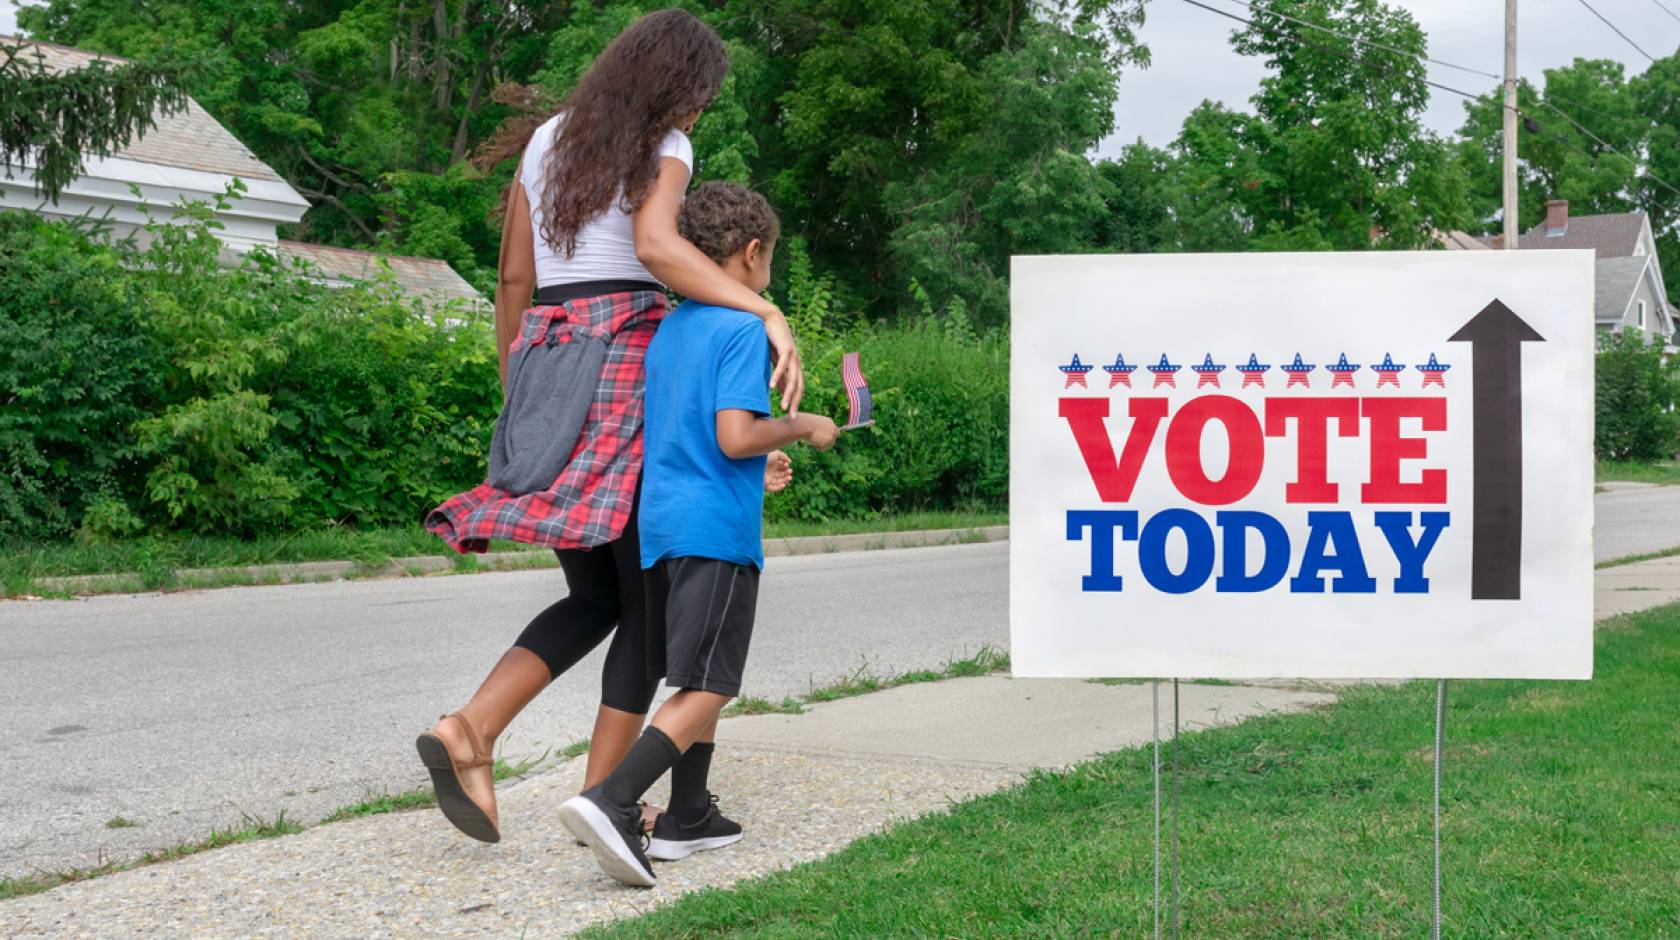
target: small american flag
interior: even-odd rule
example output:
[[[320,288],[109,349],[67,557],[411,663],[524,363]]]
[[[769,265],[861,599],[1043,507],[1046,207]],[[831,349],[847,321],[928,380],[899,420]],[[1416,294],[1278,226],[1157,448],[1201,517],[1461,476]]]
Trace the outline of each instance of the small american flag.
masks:
[[[854,429],[872,424],[872,397],[859,363],[859,353],[854,352],[844,354],[842,365],[842,379],[848,395],[850,410],[848,423],[842,429]]]

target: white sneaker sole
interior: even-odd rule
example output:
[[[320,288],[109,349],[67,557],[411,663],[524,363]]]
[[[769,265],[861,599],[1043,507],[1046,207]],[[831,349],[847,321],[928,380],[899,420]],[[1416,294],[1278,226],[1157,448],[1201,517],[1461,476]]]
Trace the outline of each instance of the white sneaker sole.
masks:
[[[741,841],[743,834],[732,835],[680,841],[652,839],[647,853],[651,858],[663,861],[676,861],[698,852],[718,849]]]
[[[579,796],[567,800],[560,809],[561,821],[573,836],[590,847],[599,865],[605,873],[624,884],[640,887],[652,887],[657,882],[652,872],[643,867],[626,845],[610,819],[589,799]]]

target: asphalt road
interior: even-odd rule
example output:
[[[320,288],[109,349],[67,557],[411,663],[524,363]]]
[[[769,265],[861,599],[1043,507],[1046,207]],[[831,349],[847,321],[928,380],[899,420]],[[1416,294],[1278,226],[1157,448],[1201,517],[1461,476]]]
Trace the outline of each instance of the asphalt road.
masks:
[[[244,817],[311,821],[373,793],[405,791],[426,783],[411,742],[440,713],[458,708],[531,616],[564,592],[561,573],[546,571],[99,597],[67,602],[0,602],[0,877],[83,866],[204,837],[215,827],[238,826]],[[765,575],[745,693],[779,699],[862,668],[884,675],[937,664],[1007,640],[1007,543],[770,559]],[[534,756],[587,736],[598,699],[600,650],[554,684],[514,725],[503,753]],[[118,817],[139,825],[111,828]]]
[[[1610,484],[1610,489],[1595,496],[1594,558],[1599,562],[1680,547],[1680,486],[1654,486]]]
[[[412,752],[412,738],[442,712],[458,707],[532,614],[563,593],[563,577],[550,571],[100,597],[69,602],[0,602],[0,877],[97,863],[204,837],[214,827],[238,826],[244,818],[313,820],[374,793],[407,791],[426,782]],[[990,544],[771,559],[764,579],[746,694],[780,699],[863,667],[883,675],[932,665],[1007,641],[1007,544]],[[1601,560],[1680,546],[1680,487],[1617,489],[1596,496],[1595,557]],[[536,756],[587,736],[596,705],[600,651],[558,681],[512,728],[503,750],[508,756]],[[119,817],[139,825],[108,828]]]

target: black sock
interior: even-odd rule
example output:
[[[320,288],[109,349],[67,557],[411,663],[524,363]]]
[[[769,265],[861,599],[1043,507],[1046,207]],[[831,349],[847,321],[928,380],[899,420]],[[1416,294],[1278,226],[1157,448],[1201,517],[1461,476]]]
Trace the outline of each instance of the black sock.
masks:
[[[708,786],[708,777],[715,746],[712,742],[694,742],[672,769],[672,785],[670,803],[670,810],[697,810],[709,807],[710,793]]]
[[[649,726],[617,767],[600,785],[602,794],[608,801],[621,807],[633,807],[654,782],[680,760],[682,753],[666,734],[656,727]]]

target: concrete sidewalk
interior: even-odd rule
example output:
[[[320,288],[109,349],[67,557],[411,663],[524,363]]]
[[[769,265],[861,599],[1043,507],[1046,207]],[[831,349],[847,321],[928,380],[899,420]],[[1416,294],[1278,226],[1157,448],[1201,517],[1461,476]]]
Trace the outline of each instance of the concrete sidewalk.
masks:
[[[318,826],[295,836],[219,849],[165,865],[148,866],[0,904],[0,937],[558,937],[607,919],[631,915],[703,887],[721,886],[826,855],[870,832],[1009,784],[1033,767],[1056,767],[1151,740],[1149,685],[1102,685],[1074,680],[1014,680],[999,676],[914,685],[816,706],[799,716],[773,715],[732,719],[722,729],[713,785],[728,812],[749,828],[742,844],[659,867],[660,885],[650,891],[626,888],[605,877],[558,823],[556,808],[580,786],[582,759],[502,790],[503,843],[488,847],[459,836],[433,809]],[[1195,729],[1334,702],[1331,694],[1286,689],[1185,685],[1181,691],[1185,727]]]
[[[1151,740],[1150,687],[1061,680],[1017,680],[999,676],[916,685],[810,707],[805,714],[733,718],[722,727],[714,780],[728,812],[747,826],[747,839],[729,849],[659,866],[660,885],[649,892],[621,887],[600,874],[587,852],[575,846],[558,822],[556,808],[579,787],[581,759],[502,790],[503,843],[487,847],[457,835],[433,809],[320,826],[295,836],[235,846],[0,903],[0,937],[559,937],[607,919],[634,915],[693,890],[729,884],[830,854],[869,832],[1015,782],[1030,768],[1055,768]],[[1184,726],[1191,730],[1332,704],[1333,693],[1288,683],[1181,687]],[[1599,571],[1595,608],[1600,617],[1680,600],[1680,557]]]

